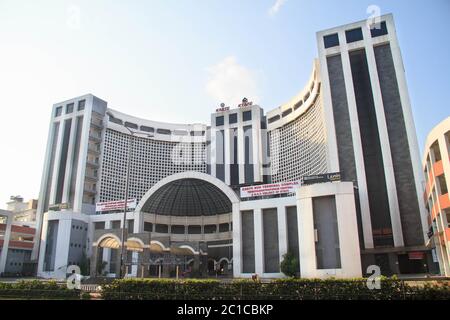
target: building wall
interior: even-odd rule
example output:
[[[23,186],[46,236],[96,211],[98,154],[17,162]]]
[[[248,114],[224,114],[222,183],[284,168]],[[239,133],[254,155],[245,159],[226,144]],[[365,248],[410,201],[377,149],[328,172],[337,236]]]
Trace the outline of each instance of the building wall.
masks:
[[[425,177],[425,189],[424,196],[428,213],[429,244],[433,249],[438,261],[440,274],[446,276],[450,276],[450,199],[449,194],[450,182],[450,116],[437,125],[429,134],[425,145],[422,163]]]
[[[422,174],[418,165],[418,147],[402,62],[392,15],[383,15],[381,19],[380,29],[368,29],[366,20],[318,32],[317,37],[321,74],[323,85],[324,113],[331,116],[326,117],[327,127],[334,128],[328,131],[329,140],[336,139],[336,148],[328,147],[329,158],[338,160],[336,170],[341,172],[341,177],[347,181],[353,181],[357,189],[356,204],[362,253],[367,254],[383,251],[386,246],[410,250],[426,250],[424,238],[426,227],[424,204],[420,195]]]

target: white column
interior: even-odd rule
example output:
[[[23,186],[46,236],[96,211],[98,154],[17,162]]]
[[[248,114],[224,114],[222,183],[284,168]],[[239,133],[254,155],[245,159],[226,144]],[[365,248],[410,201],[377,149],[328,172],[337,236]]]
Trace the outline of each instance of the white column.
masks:
[[[75,118],[72,118],[71,129],[69,141],[67,161],[65,175],[64,183],[63,187],[62,200],[63,203],[67,203],[69,202],[70,192],[70,185],[71,179],[70,179],[72,171],[73,171],[73,160],[74,154],[77,122],[77,117],[73,117]],[[76,106],[73,107],[76,108]]]
[[[72,221],[70,217],[65,219],[59,219],[58,228],[56,247],[55,256],[55,262],[54,273],[57,278],[65,278],[66,270],[67,268],[68,258],[70,247],[70,241],[71,229]]]
[[[397,192],[393,165],[389,138],[380,86],[374,51],[372,43],[368,41],[365,42],[366,59],[367,59],[370,81],[372,85],[372,91],[377,122],[379,136],[383,161],[385,178],[389,205],[390,216],[393,235],[394,245],[396,247],[400,247],[404,246],[403,236]],[[371,39],[370,29],[366,28],[362,28],[365,39]]]
[[[40,245],[38,248],[39,252],[38,269],[38,275],[43,272],[44,272],[44,264],[45,252],[47,243],[46,242],[47,238],[48,222],[48,213],[44,213],[42,219],[42,229],[41,236],[38,234],[35,235],[35,242],[38,238],[39,240]]]
[[[251,111],[252,113],[252,142],[253,150],[251,150],[253,158],[254,182],[262,182],[262,172],[261,168],[262,158],[262,150],[261,133],[260,110],[256,107],[252,107]]]
[[[280,264],[283,259],[283,255],[287,253],[288,249],[288,239],[287,228],[286,207],[284,206],[279,206],[277,207],[278,229],[278,234],[279,250],[279,254]]]
[[[238,139],[237,137],[238,145],[238,153],[239,175],[239,181],[240,185],[245,183],[245,146],[244,131],[242,121],[242,113],[238,111]]]
[[[242,230],[241,213],[239,208],[239,204],[234,204],[234,202],[232,206],[233,210],[232,214],[233,228],[232,232],[233,240],[233,277],[239,277],[242,272]]]
[[[315,241],[314,232],[313,211],[312,198],[301,198],[297,200],[298,228],[299,250],[300,270],[302,278],[311,278],[316,277],[316,262]]]
[[[111,249],[107,248],[104,248],[103,250],[103,254],[102,261],[106,261],[107,263],[106,269],[109,270],[110,266]],[[105,230],[107,230],[111,228],[111,220],[106,220],[105,223]],[[94,239],[93,240],[94,242]]]
[[[11,215],[7,216],[7,219],[5,232],[3,240],[3,246],[1,251],[0,260],[0,274],[1,274],[6,271],[5,270],[7,259],[8,252],[9,248],[9,244],[11,233],[13,217],[12,213]]]
[[[92,110],[92,97],[86,98],[86,107],[84,112],[82,130],[80,142],[79,157],[77,172],[75,192],[73,207],[73,212],[82,212],[83,202],[84,188],[86,169],[86,161],[88,152],[89,138],[89,132],[91,124]]]
[[[211,173],[212,177],[216,177],[216,171],[217,155],[216,157],[217,149],[217,140],[216,136],[217,130],[215,126],[212,124],[215,124],[215,118],[213,115],[211,118],[211,123],[212,125],[210,129],[210,143],[209,152],[210,158],[209,156],[210,164],[209,162]]]
[[[316,72],[319,72],[318,67],[320,70],[321,86],[322,110],[325,126],[327,141],[327,151],[328,159],[327,165],[330,172],[339,172],[339,161],[335,125],[331,95],[331,91],[329,81],[327,58],[325,51],[322,34],[317,34],[317,42],[319,50],[319,68],[315,62]]]
[[[41,177],[41,183],[40,188],[38,205],[36,213],[36,233],[31,258],[32,262],[38,259],[40,243],[40,236],[42,228],[42,224],[44,211],[44,200],[46,196],[47,188],[48,184],[52,184],[48,179],[50,169],[51,157],[53,145],[57,141],[53,141],[54,131],[55,122],[54,121],[55,107],[53,107],[48,134],[47,141],[46,151],[44,163],[43,170]]]
[[[341,52],[342,64],[345,82],[347,100],[350,120],[356,170],[361,213],[364,243],[366,248],[374,248],[371,221],[367,185],[365,171],[364,160],[360,135],[359,123],[353,83],[347,44],[346,45],[345,31],[343,30],[339,32],[339,40],[341,44]]]
[[[356,209],[354,201],[354,196],[352,188],[354,186],[349,186],[346,191],[348,193],[341,193],[342,191],[336,194],[335,198],[337,218],[339,241],[341,264],[341,268],[342,272],[341,276],[350,278],[355,277],[362,277],[362,270],[360,256],[360,251],[358,237],[358,228],[356,216]]]
[[[407,136],[411,160],[414,176],[414,180],[419,206],[421,221],[423,232],[424,242],[428,241],[427,233],[428,229],[427,214],[422,193],[423,189],[421,183],[423,180],[423,172],[421,166],[421,162],[414,121],[411,108],[404,67],[398,42],[394,23],[392,15],[386,15],[386,24],[389,31],[390,45],[398,86]]]
[[[56,198],[58,178],[58,176],[60,168],[60,163],[62,151],[65,122],[65,119],[61,119],[59,127],[58,138],[55,142],[57,145],[55,155],[53,168],[52,179],[52,180],[47,182],[51,184],[51,185],[49,197],[49,205],[55,204]]]
[[[254,235],[255,257],[255,273],[261,276],[264,272],[264,259],[263,226],[263,221],[262,210],[259,208],[254,208]]]
[[[231,185],[230,171],[231,155],[232,153],[230,141],[230,130],[228,126],[228,116],[224,116],[224,140],[224,156],[223,154],[224,160],[224,174],[225,178],[224,180],[227,185]]]

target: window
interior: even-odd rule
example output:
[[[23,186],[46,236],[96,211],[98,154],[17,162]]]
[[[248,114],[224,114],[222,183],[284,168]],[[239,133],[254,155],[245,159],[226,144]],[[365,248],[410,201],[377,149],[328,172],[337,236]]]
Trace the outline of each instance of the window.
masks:
[[[80,100],[78,103],[78,111],[81,111],[85,109],[85,100]]]
[[[153,224],[148,222],[144,222],[144,231],[148,232],[152,232],[153,230]]]
[[[110,116],[109,119],[110,122],[121,125],[123,124],[123,121],[117,118]]]
[[[58,117],[62,115],[62,111],[63,107],[61,106],[60,106],[56,108],[55,113],[55,117]]]
[[[140,129],[142,131],[153,133],[154,132],[154,128],[146,126],[141,126]]]
[[[188,228],[188,234],[201,234],[201,226],[199,225],[189,225]]]
[[[280,115],[277,115],[273,117],[268,120],[268,122],[269,124],[274,122],[280,119]]]
[[[191,131],[190,134],[192,136],[203,136],[205,135],[205,131]]]
[[[228,223],[221,223],[223,224],[219,224],[219,232],[228,232],[230,230],[229,225]]]
[[[362,29],[360,28],[358,28],[354,29],[345,31],[347,43],[350,43],[358,41],[363,39]]]
[[[171,228],[171,233],[176,234],[184,234],[185,232],[185,226],[183,225],[172,225]]]
[[[125,126],[129,128],[136,129],[138,129],[138,125],[130,122],[125,122]]]
[[[216,233],[217,228],[216,225],[205,225],[204,228],[204,233],[207,234]]]
[[[157,129],[157,133],[159,134],[170,135],[171,133],[171,131],[167,129]]]
[[[242,115],[243,115],[243,121],[248,121],[252,119],[252,116],[251,111],[244,111]]]
[[[224,124],[224,116],[220,116],[216,117],[216,126],[223,126]]]
[[[189,133],[185,130],[174,130],[174,135],[183,136],[189,135],[187,134]]]
[[[155,224],[155,232],[160,233],[168,233],[168,225],[164,224]]]
[[[229,124],[232,124],[237,123],[237,113],[232,113],[234,114],[230,114],[229,117]]]
[[[301,99],[299,102],[294,105],[294,110],[297,110],[303,103],[303,102]]]
[[[437,178],[439,182],[441,193],[439,194],[443,195],[448,193],[448,190],[446,180],[444,175],[442,174]]]
[[[73,112],[74,107],[74,103],[69,103],[71,104],[67,104],[66,107],[66,114],[69,114]]]
[[[386,26],[386,22],[384,21],[383,20],[380,24],[379,28],[374,28],[378,25],[372,25],[371,28],[371,34],[372,38],[388,34],[388,31]]]
[[[290,108],[286,110],[282,113],[282,117],[284,117],[288,115],[292,112],[292,108]]]
[[[336,33],[334,34],[324,36],[324,47],[327,48],[333,47],[335,46],[339,46],[339,41],[338,34]]]

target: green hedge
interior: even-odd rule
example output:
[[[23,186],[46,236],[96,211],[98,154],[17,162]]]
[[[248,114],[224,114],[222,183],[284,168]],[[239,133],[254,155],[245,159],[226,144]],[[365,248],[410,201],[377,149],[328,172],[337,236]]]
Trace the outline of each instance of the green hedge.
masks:
[[[46,282],[37,280],[30,281],[21,281],[14,283],[0,283],[0,298],[25,299],[80,299],[80,290],[71,290],[66,287],[66,285],[60,285],[53,281]]]
[[[215,280],[181,280],[159,279],[130,279],[116,280],[102,288],[102,295],[103,299],[160,300],[229,300],[256,299],[325,300],[384,300],[439,299],[446,300],[450,299],[450,286],[446,284],[439,285],[411,286],[400,280],[385,278],[381,279],[381,289],[368,290],[366,279],[351,279],[339,280],[333,279],[323,280],[315,279],[311,280],[286,278],[273,281],[269,283],[263,283],[250,280],[235,280],[231,282],[222,282]]]

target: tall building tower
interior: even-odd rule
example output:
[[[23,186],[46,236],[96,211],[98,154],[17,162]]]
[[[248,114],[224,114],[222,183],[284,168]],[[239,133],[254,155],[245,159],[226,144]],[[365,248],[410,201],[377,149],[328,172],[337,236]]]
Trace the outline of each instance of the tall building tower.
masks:
[[[417,255],[411,252],[424,250],[426,223],[421,182],[423,178],[420,162],[419,152],[403,64],[395,29],[393,15],[381,15],[379,23],[370,25],[366,20],[318,32],[317,37],[328,140],[328,153],[333,171],[340,171],[344,181],[354,181],[358,219],[363,267],[373,264],[379,265],[385,274],[401,271],[421,271],[417,261]]]
[[[32,260],[37,259],[40,241],[39,234],[42,227],[43,214],[51,209],[56,211],[67,210],[90,214],[95,213],[95,205],[99,175],[98,172],[102,145],[103,121],[107,106],[106,102],[92,95],[88,94],[80,97],[54,104],[52,110],[40,192],[36,218],[36,227],[38,235],[33,251]]]
[[[226,110],[221,111],[211,114],[211,121],[210,144],[209,153],[211,166],[208,171],[212,176],[216,177],[231,186],[245,185],[267,181],[267,173],[263,169],[266,152],[266,136],[262,133],[266,128],[266,124],[263,109],[248,102],[243,102],[238,109]]]

